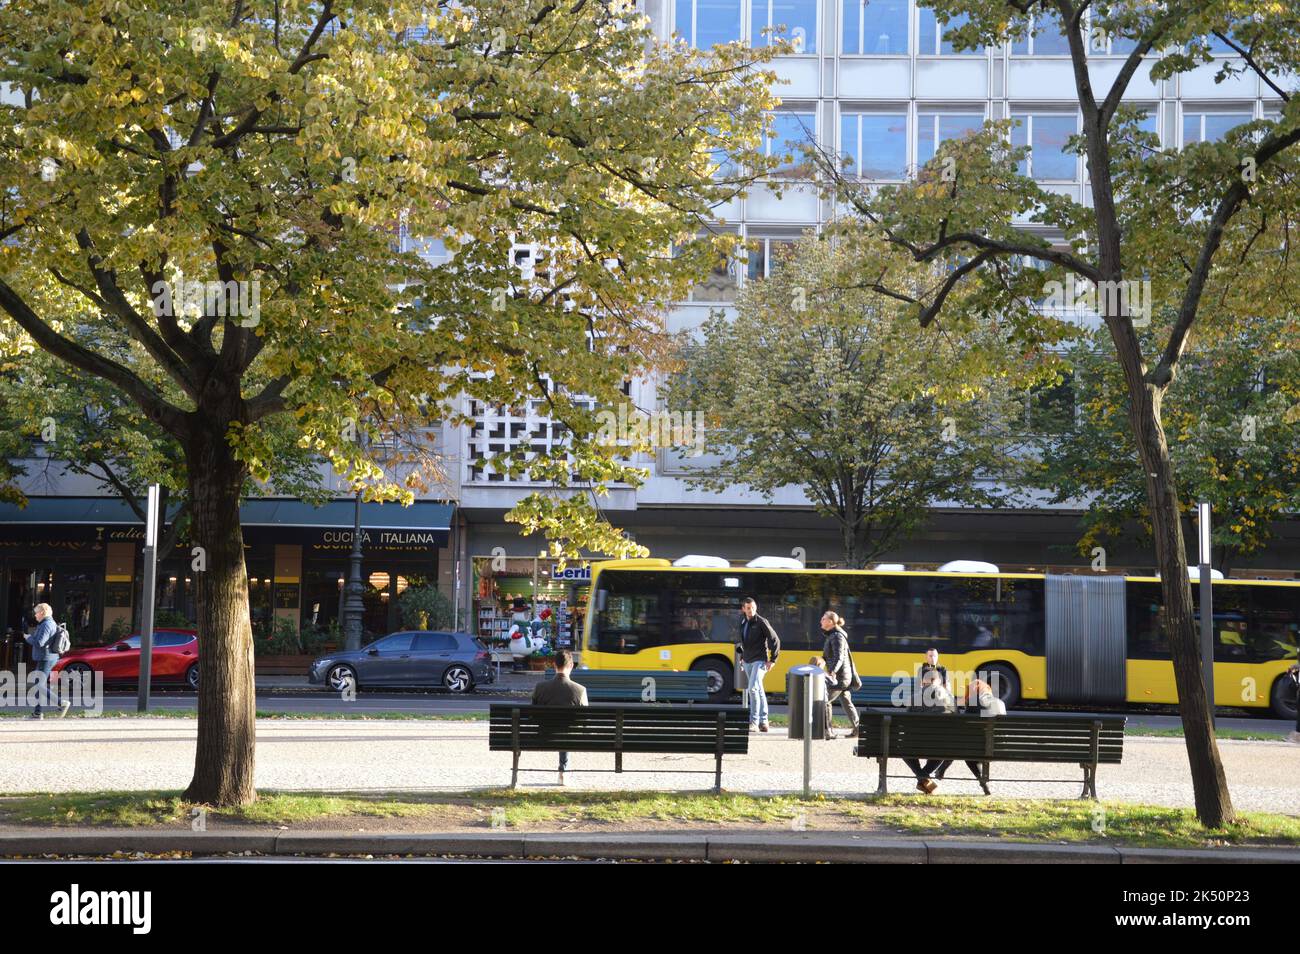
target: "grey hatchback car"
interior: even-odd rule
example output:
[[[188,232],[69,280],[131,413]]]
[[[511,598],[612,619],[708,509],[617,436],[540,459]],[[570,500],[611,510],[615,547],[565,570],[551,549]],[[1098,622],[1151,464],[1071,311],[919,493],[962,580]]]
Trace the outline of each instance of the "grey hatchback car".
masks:
[[[476,685],[494,682],[494,676],[488,649],[477,637],[464,633],[423,631],[401,631],[382,637],[356,651],[334,652],[316,659],[309,668],[308,680],[311,685],[323,685],[332,691],[341,692],[352,686],[359,688],[386,687],[441,687],[455,693],[470,692]]]

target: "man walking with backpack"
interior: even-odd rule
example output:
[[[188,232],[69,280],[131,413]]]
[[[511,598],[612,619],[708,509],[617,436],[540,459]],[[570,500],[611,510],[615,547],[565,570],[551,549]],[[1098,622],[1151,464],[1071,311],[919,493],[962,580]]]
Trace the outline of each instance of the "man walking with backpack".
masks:
[[[49,689],[48,702],[58,698],[56,677],[51,678],[51,670],[67,647],[60,645],[61,641],[66,642],[66,632],[54,622],[49,604],[39,602],[33,609],[38,626],[24,638],[32,648],[33,663],[45,685],[39,688],[36,704],[31,719],[44,719],[40,701]],[[71,705],[70,701],[59,699],[58,703],[60,718],[65,717]]]

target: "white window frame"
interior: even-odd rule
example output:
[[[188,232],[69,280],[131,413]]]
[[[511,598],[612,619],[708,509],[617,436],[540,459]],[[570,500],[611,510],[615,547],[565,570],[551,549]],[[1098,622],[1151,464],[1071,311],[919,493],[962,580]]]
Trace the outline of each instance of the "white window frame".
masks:
[[[1199,137],[1194,143],[1205,142],[1205,115],[1233,115],[1239,113],[1245,117],[1239,125],[1259,118],[1258,101],[1233,101],[1221,103],[1187,102],[1180,101],[1178,113],[1178,129],[1179,149],[1183,149],[1192,143],[1186,142],[1185,131],[1185,121],[1189,114],[1200,116],[1199,129]]]
[[[910,59],[917,46],[917,27],[916,8],[914,0],[907,0],[905,18],[906,41],[907,51],[903,53],[883,53],[865,52],[866,39],[864,34],[865,26],[865,17],[860,16],[858,23],[858,52],[848,53],[842,51],[844,26],[843,19],[843,7],[845,0],[838,0],[836,5],[840,20],[836,38],[836,49],[834,55],[838,57],[864,57]],[[855,0],[864,7],[870,0]]]
[[[910,124],[910,167],[915,173],[925,164],[919,159],[919,146],[921,126],[924,117],[932,120],[935,136],[935,154],[944,140],[938,136],[938,121],[943,116],[966,116],[977,119],[977,126],[982,127],[989,117],[989,104],[985,103],[981,108],[976,109],[969,106],[950,106],[939,104],[915,104],[913,120]]]
[[[944,35],[945,25],[939,22],[936,15],[936,50],[920,50],[920,21],[924,10],[934,16],[933,8],[922,8],[912,3],[911,28],[914,41],[908,45],[916,51],[915,56],[920,57],[967,58],[974,59],[980,57],[987,59],[990,54],[990,48],[986,46],[979,50],[947,53],[943,52]]]
[[[764,38],[754,36],[753,25],[753,13],[756,6],[767,5],[767,27],[773,26],[772,17],[771,0],[737,0],[740,19],[738,42],[754,49],[756,41]],[[670,14],[672,23],[669,35],[676,34],[694,49],[699,49],[695,40],[698,17],[698,7],[700,0],[690,0],[692,17],[688,33],[682,30],[677,20],[677,0],[670,0]],[[822,0],[806,0],[812,4],[815,17],[813,43],[814,50],[822,50],[823,24]],[[820,52],[809,52],[805,49],[788,55],[818,57]],[[789,34],[784,34],[785,38],[789,39]]]
[[[856,107],[840,104],[836,134],[836,156],[842,156],[847,149],[842,139],[844,119],[866,116],[880,116],[897,117],[901,115],[904,121],[905,128],[903,136],[903,179],[876,179],[864,178],[861,174],[861,122],[857,123],[857,141],[854,145],[857,167],[853,173],[853,177],[866,182],[891,184],[907,182],[909,169],[915,167],[915,162],[909,162],[912,153],[913,124],[911,111],[907,105],[893,107],[874,104],[868,107]]]
[[[1029,148],[1026,172],[1027,176],[1037,182],[1045,184],[1080,184],[1083,175],[1082,156],[1075,155],[1075,173],[1073,179],[1039,179],[1034,175],[1033,138],[1033,123],[1036,116],[1053,117],[1066,117],[1072,115],[1075,121],[1075,135],[1081,132],[1081,117],[1077,109],[1073,111],[1040,106],[1020,107],[1013,106],[1009,111],[1009,117],[1013,120],[1023,116],[1026,143]]]
[[[773,27],[772,0],[741,0],[745,13],[744,31],[750,34],[744,39],[748,46],[754,49],[756,41],[760,38],[753,35],[753,11],[756,6],[767,5],[767,27]],[[821,0],[806,0],[813,5],[814,21],[813,51],[811,52],[805,48],[787,55],[817,57],[821,48],[823,13]],[[786,33],[781,36],[789,41],[790,34]]]

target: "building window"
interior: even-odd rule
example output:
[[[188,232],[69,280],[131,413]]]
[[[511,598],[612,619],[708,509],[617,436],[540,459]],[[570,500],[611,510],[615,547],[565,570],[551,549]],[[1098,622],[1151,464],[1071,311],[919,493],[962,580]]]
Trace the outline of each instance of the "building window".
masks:
[[[919,168],[933,158],[939,144],[950,139],[960,138],[978,132],[982,127],[984,120],[984,113],[961,113],[955,112],[921,111],[918,115],[917,146],[917,164]]]
[[[690,301],[695,302],[726,303],[734,302],[737,293],[739,268],[737,261],[722,253],[715,262],[709,273],[702,282],[693,288],[690,294]]]
[[[771,157],[782,157],[780,164],[768,174],[777,178],[798,178],[807,174],[807,165],[802,146],[816,141],[815,113],[782,111],[770,114],[770,124],[764,139],[764,155]]]
[[[949,38],[954,30],[966,24],[970,20],[967,14],[961,14],[953,17],[944,25],[939,24],[934,11],[927,8],[920,8],[918,12],[919,23],[918,32],[918,54],[923,55],[984,55],[982,49],[968,49],[957,51]]]
[[[1013,147],[1030,146],[1030,154],[1020,165],[1020,173],[1040,181],[1064,181],[1073,182],[1078,180],[1078,155],[1067,151],[1068,140],[1078,132],[1078,124],[1076,115],[1044,113],[1013,113],[1011,118],[1018,123],[1012,129],[1011,138]]]
[[[750,236],[748,240],[746,267],[746,282],[769,277],[781,265],[784,253],[796,243],[793,239],[783,238],[765,238]]]
[[[817,21],[817,0],[751,0],[751,45],[758,47],[771,45],[774,39],[783,39],[791,44],[795,53],[811,54],[816,52]]]
[[[841,51],[846,54],[905,55],[910,53],[909,30],[909,0],[843,0],[842,33]]]
[[[675,15],[675,33],[694,48],[703,49],[719,44],[740,41],[742,37],[742,0],[676,0]]]
[[[1039,9],[1032,17],[1028,36],[1011,44],[1011,53],[1015,55],[1070,55],[1068,39],[1062,31],[1059,19],[1054,12]]]
[[[1253,115],[1249,110],[1227,111],[1183,111],[1182,144],[1186,146],[1197,143],[1221,140],[1228,131],[1237,126],[1249,122],[1253,119]]]
[[[907,114],[903,112],[889,113],[847,113],[841,116],[840,149],[847,174],[874,181],[903,181],[907,175]]]

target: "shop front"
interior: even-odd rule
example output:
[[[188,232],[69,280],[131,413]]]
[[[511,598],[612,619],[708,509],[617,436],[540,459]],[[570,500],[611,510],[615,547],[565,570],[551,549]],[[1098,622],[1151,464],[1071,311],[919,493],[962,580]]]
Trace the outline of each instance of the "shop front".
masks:
[[[75,645],[94,645],[138,629],[142,587],[142,526],[128,506],[114,498],[32,498],[24,510],[0,504],[0,619],[3,623],[0,667],[11,669],[30,654],[21,637],[32,624],[35,603],[50,603],[56,620],[66,623]],[[296,500],[252,500],[241,509],[254,634],[265,639],[279,633],[307,645],[309,635],[320,643],[341,627],[342,588],[347,578],[353,537],[354,501],[334,501],[317,508]],[[452,505],[421,501],[405,509],[395,504],[362,504],[363,630],[368,640],[408,624],[400,613],[401,597],[412,588],[434,586],[451,596],[451,561],[447,549]],[[157,564],[155,625],[192,626],[197,618],[195,565],[189,544],[180,544]]]
[[[510,557],[499,556],[473,557],[474,611],[478,635],[496,649],[504,648],[513,625],[525,627],[534,620],[540,620],[542,630],[552,648],[577,648],[585,613],[591,568],[571,562],[561,570],[558,561],[546,558]]]

